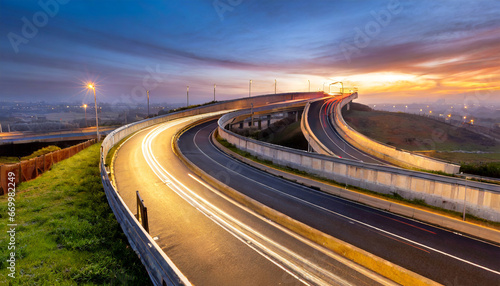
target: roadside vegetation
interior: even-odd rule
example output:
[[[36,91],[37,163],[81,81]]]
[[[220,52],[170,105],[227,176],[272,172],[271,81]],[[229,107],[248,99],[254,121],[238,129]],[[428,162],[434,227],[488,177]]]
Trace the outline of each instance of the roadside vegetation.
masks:
[[[348,185],[303,171],[288,167],[277,165],[268,160],[263,160],[245,151],[239,149],[234,145],[225,140],[218,135],[217,134],[216,140],[223,146],[237,154],[256,162],[278,170],[279,170],[326,183],[334,186],[352,191],[368,194],[372,196],[410,206],[437,213],[447,216],[459,219],[462,219],[462,213],[448,210],[441,208],[429,205],[423,200],[418,199],[410,200],[403,198],[398,193],[387,194],[383,194],[371,191],[370,190]],[[486,220],[466,213],[466,221],[489,227],[495,228],[500,230],[500,223]]]
[[[50,170],[36,179],[22,184],[17,188],[16,201],[16,278],[8,278],[7,260],[10,252],[7,247],[8,240],[6,235],[7,213],[7,196],[0,197],[0,219],[4,221],[4,231],[0,238],[1,251],[0,256],[1,274],[0,285],[100,285],[104,284],[119,285],[150,285],[149,277],[140,260],[128,244],[127,240],[108,204],[101,181],[99,171],[99,144],[95,144],[72,157],[56,164]]]
[[[44,147],[38,150],[27,156],[21,157],[15,157],[11,156],[5,157],[0,157],[0,165],[5,164],[10,164],[19,163],[20,161],[27,160],[41,156],[48,153],[56,151],[61,149],[60,147],[53,145],[49,145],[51,146]]]

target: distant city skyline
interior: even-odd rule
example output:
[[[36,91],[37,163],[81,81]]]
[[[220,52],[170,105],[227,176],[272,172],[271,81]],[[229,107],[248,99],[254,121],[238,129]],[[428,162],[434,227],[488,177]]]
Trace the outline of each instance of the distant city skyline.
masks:
[[[94,1],[45,0],[39,1],[0,1],[0,101],[89,102],[92,96],[84,86],[89,80],[96,83],[99,102],[137,104],[145,101],[146,90],[151,90],[152,102],[184,103],[188,84],[192,104],[212,101],[215,83],[217,99],[222,100],[248,96],[249,80],[252,80],[252,95],[274,93],[274,84],[277,79],[277,92],[302,91],[316,91],[335,81],[341,81],[347,86],[357,86],[360,91],[360,101],[365,103],[386,102],[403,103],[439,101],[473,103],[500,102],[500,40],[499,3],[495,1],[278,1],[174,1]]]

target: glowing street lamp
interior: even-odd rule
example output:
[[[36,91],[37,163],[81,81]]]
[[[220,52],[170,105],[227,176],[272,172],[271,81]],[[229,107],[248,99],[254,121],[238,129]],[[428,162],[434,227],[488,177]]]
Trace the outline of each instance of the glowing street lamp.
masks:
[[[95,107],[96,117],[96,127],[97,141],[100,141],[100,137],[98,123],[98,111],[97,107],[96,96],[95,85],[91,83],[89,83],[88,86],[88,88],[93,90],[94,94]]]
[[[86,110],[87,108],[87,104],[85,104],[83,105],[85,112],[85,126],[88,127],[87,120]]]

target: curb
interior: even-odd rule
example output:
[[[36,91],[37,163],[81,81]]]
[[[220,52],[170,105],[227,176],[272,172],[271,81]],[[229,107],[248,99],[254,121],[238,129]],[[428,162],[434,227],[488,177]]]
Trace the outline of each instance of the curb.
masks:
[[[323,246],[344,257],[373,271],[397,283],[405,285],[439,285],[438,283],[406,269],[340,240],[328,235],[271,208],[257,201],[242,194],[236,190],[226,185],[209,175],[194,164],[181,153],[177,143],[177,140],[181,134],[190,128],[200,123],[196,122],[185,127],[174,136],[171,143],[175,153],[191,170],[201,178],[213,186],[239,203],[251,209],[257,213],[316,243]],[[213,143],[220,147],[216,139]]]

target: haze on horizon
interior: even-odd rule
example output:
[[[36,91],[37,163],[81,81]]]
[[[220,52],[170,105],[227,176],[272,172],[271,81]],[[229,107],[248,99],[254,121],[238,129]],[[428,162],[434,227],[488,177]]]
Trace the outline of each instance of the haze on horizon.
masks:
[[[408,1],[388,0],[366,1],[258,1],[232,0],[162,1],[82,1],[71,0],[10,1],[2,0],[0,6],[0,101],[89,101],[90,95],[84,84],[89,81],[96,82],[99,102],[135,103],[144,101],[146,88],[151,91],[153,102],[184,102],[188,84],[192,103],[200,103],[213,100],[213,83],[217,84],[217,100],[248,96],[249,79],[252,79],[252,95],[274,92],[274,79],[278,82],[278,92],[307,91],[309,79],[312,92],[322,88],[324,83],[343,81],[345,86],[358,86],[361,103],[387,102],[402,103],[443,101],[500,103],[500,20],[500,2],[493,0],[465,1]]]

